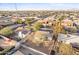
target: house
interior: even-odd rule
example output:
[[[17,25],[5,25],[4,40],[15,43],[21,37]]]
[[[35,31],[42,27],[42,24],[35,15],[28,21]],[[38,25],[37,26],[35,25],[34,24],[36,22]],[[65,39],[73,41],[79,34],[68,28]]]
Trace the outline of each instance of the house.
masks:
[[[62,26],[66,27],[70,27],[73,26],[73,21],[68,19],[64,19],[63,21],[62,19]]]
[[[64,42],[62,43],[71,44],[75,47],[79,47],[79,36],[75,35],[67,34],[68,35],[63,34],[59,34],[58,36],[58,40]]]
[[[6,26],[4,25],[10,25],[15,23],[11,21],[11,18],[7,17],[1,17],[0,20],[0,25],[4,26],[2,25]]]
[[[1,35],[0,36],[0,46],[4,47],[11,46],[15,46],[16,42],[16,41],[10,39]]]
[[[30,40],[30,42],[34,43],[37,47],[38,46],[41,44],[47,44],[43,46],[48,46],[50,40],[51,42],[52,38],[52,34],[50,32],[46,31],[37,31],[35,32],[34,33],[31,37],[32,37]]]
[[[37,40],[43,40],[41,39],[46,40],[52,40],[52,34],[48,33],[50,32],[44,31],[37,31],[36,33],[35,31],[34,39]]]
[[[76,27],[72,25],[74,24],[72,20],[66,19],[65,19],[61,21],[62,23],[61,24],[63,28],[67,31],[72,32],[75,32],[76,28]],[[74,30],[75,31],[73,31],[73,30]]]
[[[77,20],[73,20],[73,23],[77,25],[79,25],[79,19]]]
[[[39,23],[40,21],[43,25],[43,26],[47,27],[45,26],[51,26],[53,21],[54,19],[55,21],[54,17],[48,17],[42,20],[38,20]]]
[[[8,51],[9,51],[13,48],[15,47],[16,43],[16,41],[10,39],[1,35],[0,36],[0,55],[2,55],[8,53]]]

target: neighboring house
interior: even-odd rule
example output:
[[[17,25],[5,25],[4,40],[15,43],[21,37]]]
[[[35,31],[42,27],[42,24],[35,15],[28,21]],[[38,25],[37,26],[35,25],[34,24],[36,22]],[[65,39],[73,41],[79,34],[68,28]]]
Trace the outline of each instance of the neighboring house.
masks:
[[[73,46],[77,47],[75,46],[79,47],[79,36],[75,35],[67,34],[68,35],[63,34],[59,34],[58,36],[58,40],[63,42],[64,43],[70,44],[70,42]]]
[[[62,24],[61,24],[66,31],[72,32],[76,32],[76,27],[72,25],[74,24],[72,20],[66,19],[64,20],[62,20]]]
[[[73,26],[73,21],[68,19],[64,19],[63,21],[62,19],[62,26],[66,27],[70,27]]]
[[[6,37],[0,35],[0,43],[1,41],[0,46],[8,47],[6,46],[15,46],[16,43],[17,42]]]
[[[14,18],[11,19],[12,22],[16,22],[18,20]]]
[[[55,18],[48,17],[42,20],[38,20],[39,23],[40,21],[43,25],[43,26],[47,27],[45,26],[51,26],[54,19]]]
[[[73,22],[77,25],[79,25],[79,20],[74,20]]]
[[[15,23],[11,21],[11,18],[7,17],[1,17],[0,20],[0,25],[8,25],[13,24]]]
[[[11,49],[15,47],[16,43],[16,41],[10,39],[1,35],[0,36],[0,55],[3,55],[8,53]]]
[[[11,18],[11,21],[16,22],[18,20],[19,16],[20,15],[13,14]]]

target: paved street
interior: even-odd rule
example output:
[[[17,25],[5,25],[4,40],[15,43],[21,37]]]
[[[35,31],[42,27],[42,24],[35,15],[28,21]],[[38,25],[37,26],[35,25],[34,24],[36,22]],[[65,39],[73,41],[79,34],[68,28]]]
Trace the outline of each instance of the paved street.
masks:
[[[20,51],[25,55],[46,55],[46,54],[37,50],[32,48],[25,45],[21,45],[21,48],[18,50]]]
[[[22,52],[18,51],[16,51],[16,52],[11,55],[24,55]]]
[[[14,24],[9,26],[7,26],[13,29],[17,28],[18,27],[22,26],[22,24]]]

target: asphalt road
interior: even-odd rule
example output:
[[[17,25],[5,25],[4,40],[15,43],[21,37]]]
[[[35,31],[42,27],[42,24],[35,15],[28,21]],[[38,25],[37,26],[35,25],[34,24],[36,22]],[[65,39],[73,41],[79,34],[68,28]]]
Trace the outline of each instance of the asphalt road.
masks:
[[[14,29],[18,27],[22,26],[22,24],[14,24],[7,27],[11,27],[9,28]]]
[[[21,52],[25,55],[47,55],[44,53],[39,51],[32,48],[25,45],[21,45],[21,48],[18,50]]]

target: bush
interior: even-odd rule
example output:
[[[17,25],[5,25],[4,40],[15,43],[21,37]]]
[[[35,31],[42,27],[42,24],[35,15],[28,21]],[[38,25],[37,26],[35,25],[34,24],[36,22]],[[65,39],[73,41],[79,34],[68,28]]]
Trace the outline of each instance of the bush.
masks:
[[[73,53],[73,49],[71,44],[69,44],[61,43],[59,47],[59,53],[62,55],[72,55]]]
[[[13,47],[11,46],[9,47],[8,47],[2,51],[0,51],[0,55],[4,55],[10,51]]]
[[[12,34],[13,32],[11,28],[7,27],[6,27],[2,29],[1,28],[0,33],[1,35],[8,36]]]
[[[28,26],[24,28],[27,30],[31,30],[31,28],[32,27]]]
[[[33,27],[34,31],[38,31],[42,26],[43,25],[39,22],[35,23]]]
[[[23,23],[22,19],[18,19],[16,22],[16,23],[21,24]]]
[[[26,19],[25,22],[25,24],[30,25],[32,21],[30,19]]]

